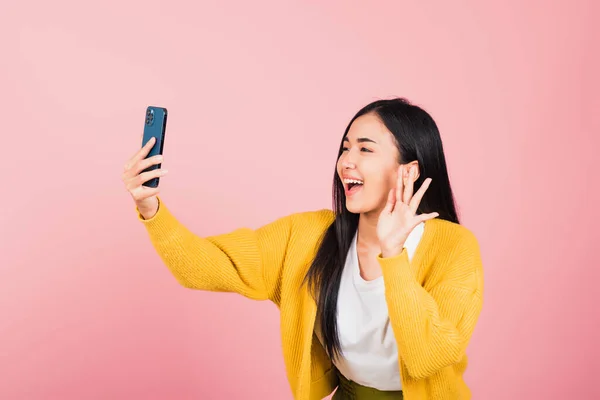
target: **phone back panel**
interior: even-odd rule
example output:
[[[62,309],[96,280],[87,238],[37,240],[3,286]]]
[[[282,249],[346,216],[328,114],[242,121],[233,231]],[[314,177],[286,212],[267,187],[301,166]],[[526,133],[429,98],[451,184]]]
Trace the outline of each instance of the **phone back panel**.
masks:
[[[166,130],[167,114],[167,109],[160,107],[150,106],[146,109],[144,130],[143,134],[142,147],[153,137],[157,140],[156,141],[146,158],[149,158],[156,155],[163,154],[164,139]],[[151,187],[157,187],[159,182],[159,178],[154,178],[144,183],[144,186]],[[161,164],[157,164],[149,167],[142,172],[144,172],[153,170],[161,167]]]

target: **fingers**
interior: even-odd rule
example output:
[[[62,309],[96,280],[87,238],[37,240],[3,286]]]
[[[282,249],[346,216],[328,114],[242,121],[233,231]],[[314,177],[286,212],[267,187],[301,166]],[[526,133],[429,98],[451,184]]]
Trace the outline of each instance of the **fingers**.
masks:
[[[432,219],[433,219],[439,216],[439,213],[435,212],[431,213],[425,214],[420,214],[418,217],[419,224],[421,222],[423,222]]]
[[[409,204],[411,199],[413,195],[414,185],[414,178],[415,174],[414,167],[410,166],[409,169],[408,174],[407,183],[404,190],[403,198],[403,202],[407,204]]]
[[[125,172],[126,171],[132,168],[138,162],[146,157],[152,148],[154,144],[156,139],[152,136],[147,143],[139,150],[136,152],[126,164],[124,168]]]
[[[416,212],[421,201],[424,195],[432,180],[431,178],[427,178],[423,183],[419,189],[410,201],[409,205],[412,211],[416,213]]]
[[[160,164],[163,160],[163,158],[161,155],[157,155],[146,159],[147,158],[145,158],[141,160],[131,168],[131,172],[135,175],[139,174],[142,171],[151,166]]]
[[[162,155],[158,155],[148,158],[144,158],[140,160],[136,163],[132,165],[125,166],[128,167],[123,174],[123,180],[126,181],[133,177],[137,175],[142,171],[146,169],[151,166],[160,164],[163,160]]]
[[[403,181],[404,177],[405,167],[404,165],[400,165],[398,173],[396,189],[395,197],[397,201],[402,201],[403,199],[403,194],[404,188]]]
[[[156,169],[146,172],[144,172],[131,178],[126,184],[127,188],[130,192],[141,186],[146,182],[154,178],[161,177],[167,174],[169,171],[162,169]]]
[[[143,186],[144,183],[154,178],[157,178],[166,175],[168,171],[161,169],[157,169],[135,175],[126,180],[125,179],[126,188],[132,197],[136,202],[144,200],[153,196],[156,196],[160,191],[159,187],[153,188]]]
[[[383,211],[387,213],[391,213],[394,209],[395,203],[395,189],[391,189],[388,194],[388,196],[386,204]]]

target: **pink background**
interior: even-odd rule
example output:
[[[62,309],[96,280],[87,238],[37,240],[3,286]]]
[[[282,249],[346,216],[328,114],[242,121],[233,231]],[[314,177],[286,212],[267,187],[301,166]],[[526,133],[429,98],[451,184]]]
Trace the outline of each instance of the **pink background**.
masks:
[[[338,143],[349,119],[360,107],[377,98],[405,96],[429,110],[440,126],[464,224],[475,232],[481,243],[486,271],[485,308],[469,348],[470,364],[466,377],[476,399],[591,399],[600,397],[600,364],[598,283],[600,262],[597,225],[600,200],[595,160],[599,147],[599,5],[598,1],[459,2],[219,2],[132,1],[128,2],[4,2],[0,18],[0,111],[2,115],[2,194],[0,198],[0,399],[291,399],[280,348],[278,313],[273,304],[253,302],[238,295],[190,291],[178,286],[153,250],[120,179],[124,162],[139,148],[145,105],[166,106],[170,112],[164,163],[171,173],[162,182],[163,197],[175,214],[199,235],[223,233],[241,226],[255,227],[289,213],[330,206],[330,188]]]

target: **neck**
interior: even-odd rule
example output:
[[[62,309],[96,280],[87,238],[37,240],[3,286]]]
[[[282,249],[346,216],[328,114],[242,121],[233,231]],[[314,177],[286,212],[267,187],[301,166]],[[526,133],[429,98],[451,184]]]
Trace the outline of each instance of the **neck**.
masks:
[[[373,212],[369,213],[365,213],[361,214],[359,218],[358,231],[358,243],[363,247],[376,249],[380,249],[380,244],[377,235],[377,225],[379,217],[379,213]]]

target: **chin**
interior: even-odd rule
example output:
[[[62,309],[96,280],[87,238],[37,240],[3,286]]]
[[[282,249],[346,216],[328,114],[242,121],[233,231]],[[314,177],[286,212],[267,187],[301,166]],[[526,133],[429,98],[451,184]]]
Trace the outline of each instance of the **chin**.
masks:
[[[369,206],[365,204],[361,204],[360,202],[350,201],[346,200],[346,207],[349,212],[356,214],[363,214],[372,212],[376,210],[376,207],[372,206]]]
[[[355,214],[362,214],[379,215],[381,211],[385,208],[387,201],[387,197],[383,198],[372,198],[368,199],[362,198],[345,198],[345,204],[348,211]]]
[[[347,209],[350,213],[359,214],[362,212],[360,208],[360,207],[353,206],[347,203],[346,206]]]

